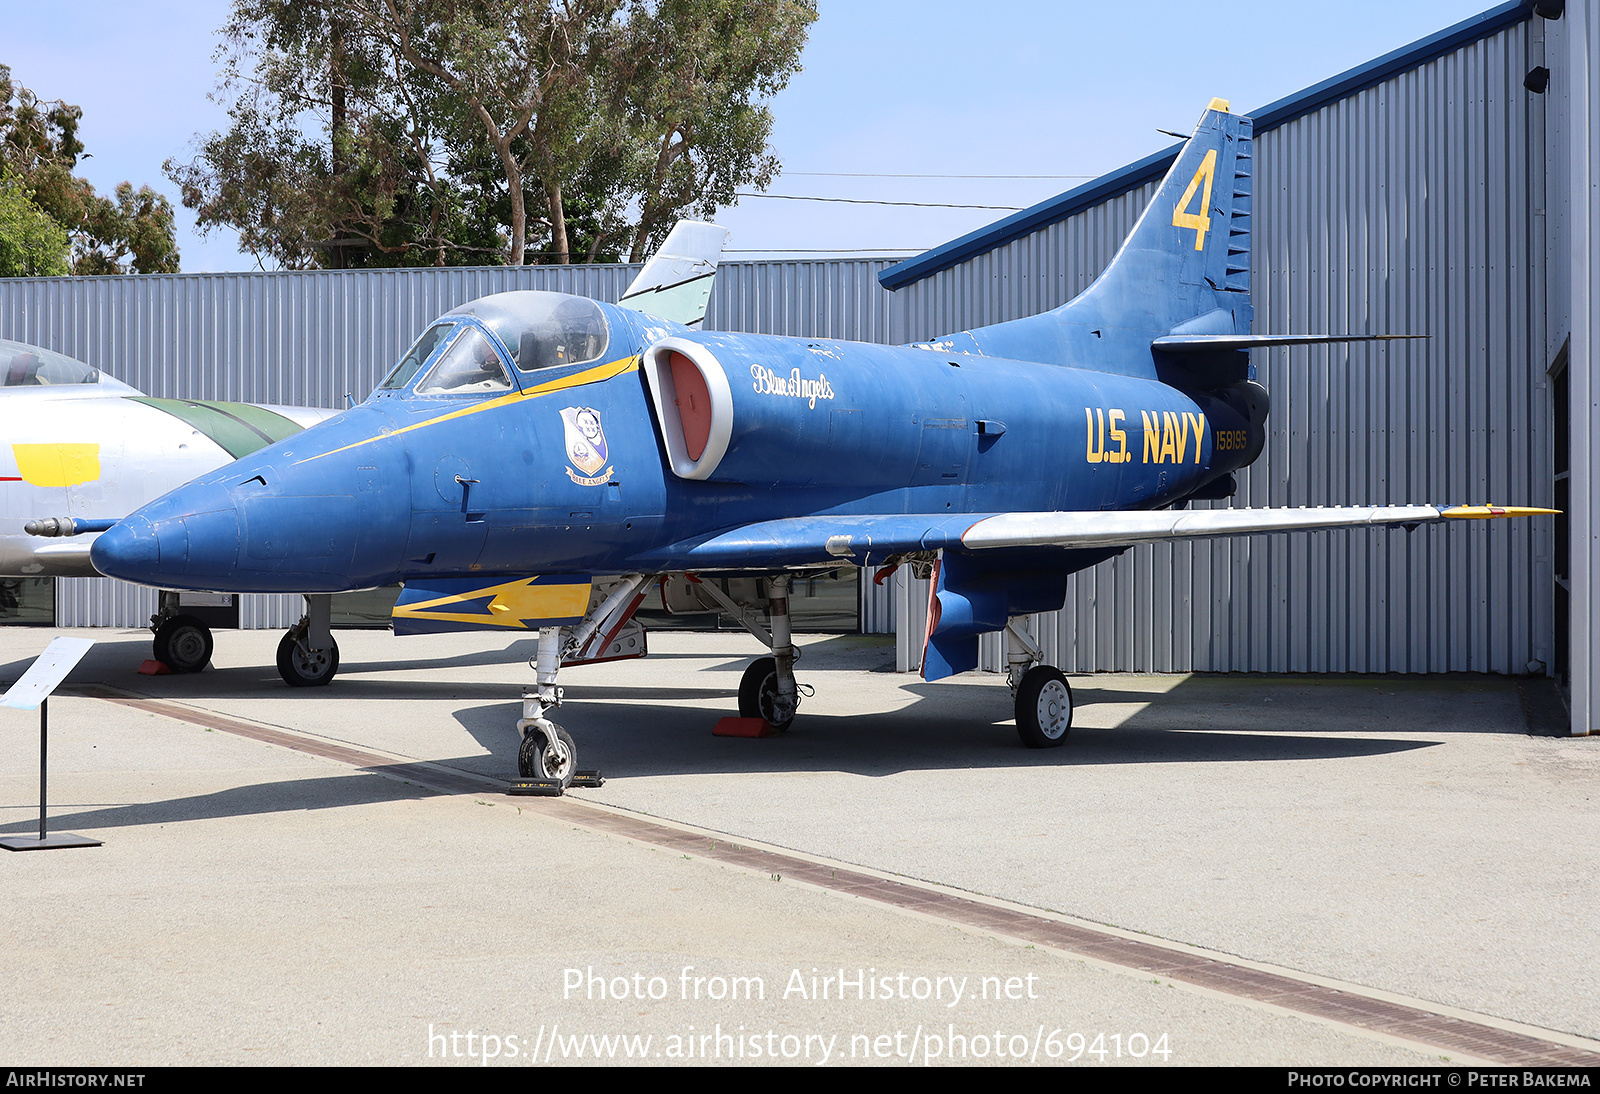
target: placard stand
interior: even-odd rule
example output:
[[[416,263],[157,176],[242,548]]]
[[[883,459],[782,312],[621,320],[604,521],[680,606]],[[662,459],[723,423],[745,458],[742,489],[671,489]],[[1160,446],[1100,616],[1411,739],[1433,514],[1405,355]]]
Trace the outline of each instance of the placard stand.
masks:
[[[0,838],[0,847],[14,851],[101,846],[103,842],[70,833],[46,834],[46,809],[47,742],[48,736],[47,701],[49,696],[94,644],[90,639],[57,637],[0,700],[0,705],[21,709],[38,709],[40,714],[40,803],[38,836],[16,836]]]

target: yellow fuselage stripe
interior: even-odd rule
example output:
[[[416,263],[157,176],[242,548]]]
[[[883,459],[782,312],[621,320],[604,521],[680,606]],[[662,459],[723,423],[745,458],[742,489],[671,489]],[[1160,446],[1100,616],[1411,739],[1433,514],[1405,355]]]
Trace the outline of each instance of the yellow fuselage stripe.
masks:
[[[638,368],[640,358],[632,356],[611,362],[517,392],[443,414],[415,424],[367,438],[297,462],[304,463],[443,422],[517,403],[526,399],[603,381]]]

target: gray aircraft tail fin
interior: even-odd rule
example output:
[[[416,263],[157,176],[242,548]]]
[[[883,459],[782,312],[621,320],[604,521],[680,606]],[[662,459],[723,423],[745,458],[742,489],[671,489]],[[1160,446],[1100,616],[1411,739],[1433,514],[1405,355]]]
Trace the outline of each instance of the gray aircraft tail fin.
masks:
[[[730,233],[721,226],[704,222],[680,220],[618,301],[622,306],[696,329],[704,318],[724,246]]]

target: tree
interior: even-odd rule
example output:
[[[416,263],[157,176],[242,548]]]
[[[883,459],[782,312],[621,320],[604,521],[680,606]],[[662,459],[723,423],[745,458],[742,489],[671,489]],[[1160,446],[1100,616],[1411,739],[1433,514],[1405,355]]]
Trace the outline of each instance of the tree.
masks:
[[[227,225],[239,231],[247,249],[289,265],[342,265],[354,253],[375,264],[472,261],[593,261],[652,243],[686,209],[708,216],[733,200],[735,186],[768,183],[777,166],[766,145],[772,118],[764,102],[792,76],[816,9],[812,0],[238,0],[223,32],[227,61],[219,92],[233,98],[231,128],[202,140],[193,163],[166,165],[203,226]]]
[[[180,265],[171,203],[147,185],[135,190],[130,182],[119,183],[113,199],[97,194],[88,181],[71,173],[85,149],[76,134],[82,110],[61,100],[40,100],[32,91],[13,82],[9,67],[0,63],[0,168],[32,207],[52,220],[69,238],[72,273],[89,274],[176,272]],[[12,199],[15,215],[26,219],[26,211]]]
[[[28,192],[17,178],[0,164],[0,277],[59,276],[69,273],[68,258],[71,244],[66,230],[33,203]]]
[[[740,186],[766,187],[777,172],[778,162],[767,146],[774,118],[766,104],[799,68],[799,57],[817,10],[810,0],[662,0],[655,4],[635,4],[616,56],[614,93],[629,130],[633,190],[641,207],[629,261],[638,263],[686,210],[710,220],[719,206],[736,204],[735,191]]]
[[[195,210],[201,230],[224,225],[238,231],[243,249],[289,268],[323,265],[333,268],[481,262],[503,249],[493,232],[486,238],[464,215],[465,203],[455,184],[441,173],[441,142],[418,98],[425,91],[393,72],[393,56],[334,6],[278,0],[253,4],[240,1],[223,29],[225,64],[218,95],[232,97],[230,128],[202,139],[192,163],[167,162],[165,170],[180,186],[184,205]]]

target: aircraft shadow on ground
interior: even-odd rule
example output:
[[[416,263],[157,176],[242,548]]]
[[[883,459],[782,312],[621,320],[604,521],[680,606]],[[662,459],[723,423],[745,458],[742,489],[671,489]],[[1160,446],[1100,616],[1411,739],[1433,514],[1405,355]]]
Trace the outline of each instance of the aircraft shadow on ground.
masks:
[[[1009,694],[994,678],[949,680],[929,684],[909,675],[899,690],[915,700],[898,710],[849,716],[806,710],[785,737],[753,741],[711,737],[716,719],[735,712],[735,679],[750,659],[709,660],[684,680],[712,686],[628,686],[578,682],[565,684],[567,703],[556,716],[579,742],[581,767],[601,766],[609,776],[833,770],[875,776],[922,769],[999,769],[1119,764],[1331,759],[1397,753],[1442,743],[1415,736],[1526,730],[1514,718],[1501,729],[1462,725],[1455,717],[1465,688],[1489,692],[1515,685],[1478,677],[1327,676],[1313,677],[1192,676],[1162,690],[1096,684],[1095,677],[1072,677],[1079,722],[1063,748],[1027,750],[1017,742]],[[342,675],[331,687],[306,691],[284,687],[271,666],[234,667],[190,676],[138,677],[128,672],[129,646],[143,639],[126,634],[96,647],[82,674],[140,694],[193,701],[217,698],[347,701],[438,700],[488,701],[453,715],[489,754],[451,758],[419,757],[496,778],[509,778],[515,770],[516,683],[362,679]],[[810,644],[799,671],[869,667],[893,656],[892,646],[869,636],[843,636]],[[491,664],[517,661],[527,643],[513,643],[510,650],[475,653],[428,663]],[[0,679],[20,674],[30,659],[0,666]],[[415,667],[415,661],[369,663],[387,668]],[[1090,721],[1117,723],[1112,730],[1087,728]]]
[[[342,684],[363,673],[524,665],[537,655],[536,638],[513,640],[505,648],[439,656],[419,656],[427,650],[420,637],[394,639],[393,655],[382,659],[342,660],[337,680]],[[142,632],[118,632],[98,640],[73,677],[73,681],[95,679],[117,687],[118,681],[150,684],[152,678],[137,676],[136,668],[151,656],[150,637]],[[840,635],[805,643],[802,658],[807,668],[841,668],[865,671],[893,670],[893,642],[880,636]],[[209,667],[202,673],[160,677],[170,686],[181,680],[202,687],[215,680],[280,682],[274,663],[247,666]],[[740,673],[759,652],[753,647],[749,654],[733,658],[692,652],[650,652],[651,661],[691,660],[712,661],[697,670]],[[0,686],[9,686],[31,665],[36,654],[0,664]],[[41,628],[39,650],[48,644],[48,632]],[[225,642],[231,632],[218,633],[218,642]],[[225,697],[223,693],[207,690],[205,694]],[[305,695],[285,690],[284,696]]]
[[[1290,732],[1244,732],[1223,722],[1187,724],[1179,688],[1153,698],[1172,706],[1160,719],[1135,715],[1113,730],[1075,729],[1063,747],[1040,750],[1023,748],[1009,719],[1008,691],[976,684],[965,697],[953,695],[949,685],[909,685],[905,691],[937,691],[898,711],[852,716],[802,713],[788,735],[754,740],[711,736],[717,718],[734,712],[726,698],[722,710],[657,703],[621,703],[605,689],[570,689],[556,719],[576,737],[582,767],[600,767],[608,777],[835,770],[872,777],[916,770],[998,769],[1129,764],[1331,759],[1398,753],[1437,745],[1437,741],[1323,733],[1321,727],[1297,726]],[[490,755],[438,762],[467,765],[477,773],[504,777],[515,770],[516,744],[513,727],[521,709],[515,703],[456,710],[454,717]],[[671,699],[675,693],[640,698]]]
[[[380,777],[376,768],[357,774],[265,782],[208,793],[145,803],[118,804],[99,807],[81,806],[64,813],[60,805],[51,804],[47,820],[48,832],[81,831],[276,814],[298,811],[378,804],[436,796],[438,792],[391,777]],[[28,819],[0,823],[0,835],[32,835],[38,832],[37,812]],[[37,809],[37,802],[21,810]]]
[[[148,697],[180,700],[233,699],[274,700],[505,699],[509,690],[533,682],[533,672],[522,667],[536,651],[536,641],[514,641],[508,648],[420,660],[397,654],[394,660],[343,661],[337,679],[325,689],[293,689],[284,685],[273,664],[211,667],[200,673],[142,676],[135,670],[149,655],[148,638],[121,633],[98,642],[62,689],[65,694],[97,682]],[[844,668],[877,671],[885,658],[892,669],[894,650],[873,636],[843,635],[808,644],[806,668]],[[667,697],[676,700],[719,699],[736,693],[738,677],[752,661],[755,653],[730,659],[698,653],[650,653],[651,661],[690,660],[702,662],[693,672],[732,678],[709,688],[674,687]],[[498,665],[510,667],[516,679],[485,681],[363,679],[362,675],[412,670],[487,667]],[[577,694],[625,700],[663,698],[661,689],[583,683],[608,669],[606,665],[578,668],[562,681],[566,689]],[[0,664],[0,690],[12,683],[32,664],[33,656]],[[579,672],[578,683],[568,683]]]

